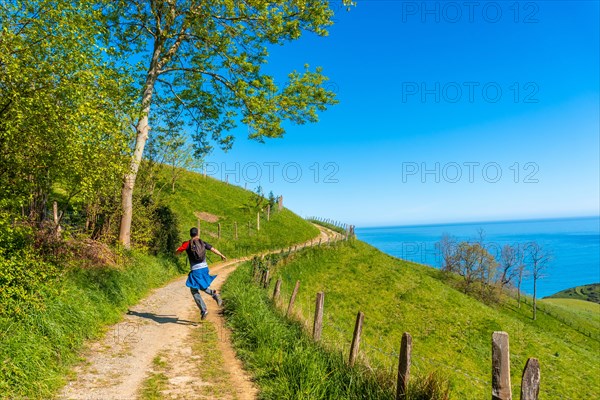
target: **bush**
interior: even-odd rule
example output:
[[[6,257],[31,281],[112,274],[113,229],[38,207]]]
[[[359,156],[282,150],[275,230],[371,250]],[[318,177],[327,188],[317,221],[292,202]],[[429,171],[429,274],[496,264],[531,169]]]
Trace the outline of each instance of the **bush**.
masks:
[[[33,234],[30,227],[13,218],[7,213],[3,211],[0,211],[0,256],[8,257],[15,253],[20,251],[26,247],[32,240]]]
[[[26,225],[22,225],[15,222],[11,222],[6,214],[1,214],[0,219],[0,289],[0,305],[0,317],[9,316],[20,319],[30,308],[40,309],[44,306],[44,297],[40,294],[48,289],[49,285],[58,275],[58,269],[51,263],[44,261],[39,253],[32,244],[33,237],[31,228]]]
[[[40,309],[44,307],[44,297],[39,294],[44,290],[48,288],[48,284],[54,280],[58,275],[58,269],[53,265],[42,261],[28,253],[23,251],[12,255],[8,258],[0,257],[0,286],[2,289],[0,292],[0,316],[10,316],[18,318],[21,317],[31,308]]]
[[[155,208],[153,213],[155,217],[155,225],[153,239],[151,244],[151,248],[154,254],[161,254],[171,258],[175,257],[174,252],[180,244],[179,227],[177,215],[166,205],[162,205]]]

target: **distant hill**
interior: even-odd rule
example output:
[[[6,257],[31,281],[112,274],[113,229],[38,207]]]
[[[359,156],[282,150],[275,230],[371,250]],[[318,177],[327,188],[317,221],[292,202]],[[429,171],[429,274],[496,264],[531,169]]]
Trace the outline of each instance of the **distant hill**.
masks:
[[[595,283],[591,284],[570,288],[559,292],[545,298],[561,298],[583,300],[592,302],[600,304],[600,283]]]
[[[181,171],[175,186],[175,192],[170,192],[169,177],[166,168],[160,178],[159,186],[166,184],[166,188],[162,192],[163,199],[171,207],[178,217],[181,240],[188,240],[189,230],[200,222],[200,236],[229,257],[243,256],[255,252],[283,248],[312,239],[319,234],[319,230],[314,226],[286,208],[279,210],[276,204],[268,213],[266,199],[249,190],[189,171]],[[257,229],[257,213],[260,213],[260,229]]]

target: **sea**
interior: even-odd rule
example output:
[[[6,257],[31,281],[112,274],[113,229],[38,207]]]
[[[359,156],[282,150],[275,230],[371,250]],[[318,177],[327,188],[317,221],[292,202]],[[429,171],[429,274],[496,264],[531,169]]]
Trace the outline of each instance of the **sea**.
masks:
[[[551,261],[537,285],[537,292],[539,297],[549,296],[559,291],[576,286],[600,282],[600,217],[589,217],[555,219],[457,223],[433,225],[393,226],[356,228],[356,234],[358,238],[393,256],[438,268],[442,265],[442,259],[436,245],[444,234],[452,235],[460,241],[476,240],[479,236],[479,231],[483,231],[486,247],[494,256],[498,256],[503,244],[523,244],[535,241],[552,254]],[[521,290],[529,294],[533,294],[533,282],[531,278],[524,278]]]

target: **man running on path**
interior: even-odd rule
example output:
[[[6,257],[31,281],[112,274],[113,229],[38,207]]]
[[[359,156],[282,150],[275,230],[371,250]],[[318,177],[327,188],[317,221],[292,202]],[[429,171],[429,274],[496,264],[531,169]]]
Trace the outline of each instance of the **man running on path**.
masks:
[[[215,290],[208,289],[216,276],[209,275],[208,265],[206,261],[206,250],[209,250],[221,257],[222,260],[226,260],[226,257],[218,250],[209,244],[201,240],[198,235],[198,229],[194,227],[190,229],[191,240],[184,242],[176,251],[176,255],[186,251],[188,257],[190,262],[190,270],[186,284],[190,289],[194,299],[201,312],[201,319],[204,320],[209,312],[199,292],[201,290],[208,294],[221,306],[222,302],[220,297]]]

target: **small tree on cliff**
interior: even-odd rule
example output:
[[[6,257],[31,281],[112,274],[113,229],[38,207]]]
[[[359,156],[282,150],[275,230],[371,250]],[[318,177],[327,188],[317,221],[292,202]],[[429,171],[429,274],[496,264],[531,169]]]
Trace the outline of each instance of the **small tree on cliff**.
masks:
[[[528,261],[529,270],[533,279],[533,320],[536,320],[537,316],[537,304],[536,300],[537,296],[537,281],[544,276],[543,274],[549,265],[552,258],[551,253],[535,241],[525,245],[526,260]]]

